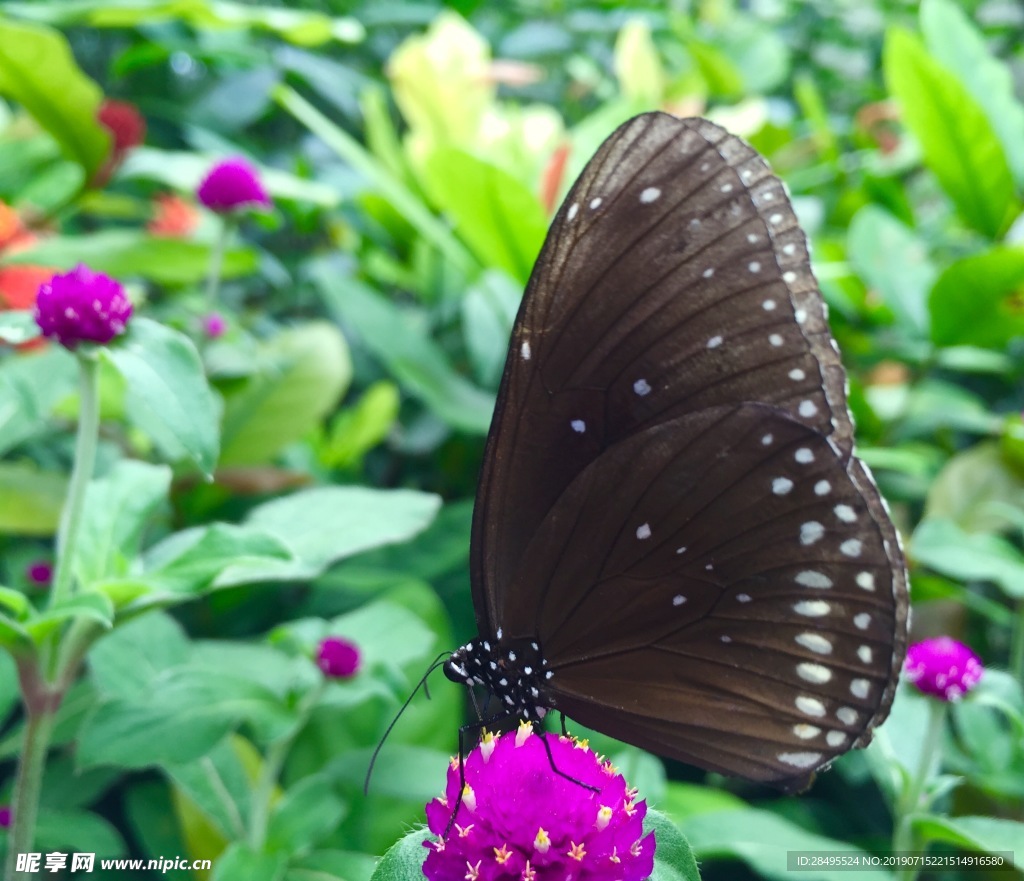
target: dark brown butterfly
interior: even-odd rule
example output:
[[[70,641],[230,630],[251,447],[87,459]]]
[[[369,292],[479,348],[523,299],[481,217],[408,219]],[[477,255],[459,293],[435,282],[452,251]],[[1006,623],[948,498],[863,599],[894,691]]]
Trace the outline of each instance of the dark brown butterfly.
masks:
[[[809,261],[807,244],[782,183],[754,149],[711,122],[650,112],[621,125],[589,162],[555,217],[517,316],[486,451],[472,529],[472,590],[480,636],[450,656],[444,671],[454,681],[485,686],[509,714],[537,721],[552,707],[584,725],[665,756],[795,791],[848,748],[865,745],[890,708],[906,645],[907,581],[899,539],[867,467],[855,457],[844,372]]]

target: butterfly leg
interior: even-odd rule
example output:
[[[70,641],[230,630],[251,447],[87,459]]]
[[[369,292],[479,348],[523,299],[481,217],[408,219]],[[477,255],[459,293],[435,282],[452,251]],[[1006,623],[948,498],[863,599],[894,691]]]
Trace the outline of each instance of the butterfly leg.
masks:
[[[459,745],[458,756],[459,778],[459,796],[442,837],[446,839],[454,824],[457,817],[458,811],[461,806],[466,784],[465,779],[465,757],[467,752],[464,738],[468,733],[485,729],[489,725],[507,718],[507,714],[499,714],[487,719],[480,718],[479,722],[467,723],[459,728]],[[473,700],[476,706],[476,700],[474,695]],[[479,717],[479,708],[477,707]]]
[[[600,787],[594,786],[578,779],[559,769],[555,764],[551,750],[546,738],[541,737],[541,741],[547,755],[551,769],[556,774],[573,783],[591,791],[596,792],[600,792]],[[562,717],[564,731],[564,714]]]

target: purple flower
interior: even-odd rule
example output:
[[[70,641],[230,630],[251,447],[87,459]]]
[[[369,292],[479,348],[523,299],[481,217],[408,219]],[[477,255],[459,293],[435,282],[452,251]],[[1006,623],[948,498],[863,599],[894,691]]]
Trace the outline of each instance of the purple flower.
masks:
[[[69,349],[74,349],[81,342],[107,343],[124,331],[133,309],[120,283],[104,274],[92,271],[82,263],[68,273],[55,275],[39,288],[34,313],[36,322],[45,337],[56,338],[59,343]]]
[[[204,334],[211,339],[215,339],[220,337],[227,331],[227,322],[222,315],[216,312],[212,312],[202,318],[202,326]]]
[[[945,701],[955,701],[972,689],[982,677],[983,668],[980,660],[969,647],[949,637],[944,636],[925,640],[909,646],[904,667],[907,678],[922,692],[939,698]]]
[[[198,200],[208,208],[219,213],[228,213],[245,206],[256,204],[261,205],[270,205],[270,199],[259,177],[258,170],[242,157],[234,157],[215,164],[200,184],[197,191]]]
[[[446,794],[425,806],[430,831],[438,837],[423,843],[430,849],[422,870],[429,881],[522,881],[643,881],[653,872],[655,842],[653,833],[642,834],[646,806],[610,763],[602,761],[582,741],[550,734],[534,735],[529,723],[521,723],[519,730],[495,738],[488,734],[465,759],[465,786],[455,819],[446,835],[459,795],[460,777],[457,759],[449,766]],[[555,766],[563,773],[599,789],[594,791],[555,773],[541,739],[546,739]]]
[[[341,637],[333,636],[328,636],[319,643],[317,664],[325,675],[330,678],[350,678],[357,672],[360,665],[360,652],[355,644]]]
[[[12,821],[12,812],[9,806],[5,805],[5,806],[0,807],[0,828],[9,828]]]
[[[27,579],[33,584],[37,586],[44,586],[49,585],[52,580],[53,571],[51,563],[44,560],[40,560],[32,563],[27,566],[25,572]]]

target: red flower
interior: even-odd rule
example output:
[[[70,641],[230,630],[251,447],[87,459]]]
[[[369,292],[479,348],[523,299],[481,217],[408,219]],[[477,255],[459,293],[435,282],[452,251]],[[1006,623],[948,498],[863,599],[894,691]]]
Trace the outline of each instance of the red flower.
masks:
[[[558,203],[558,197],[564,178],[567,163],[570,153],[570,145],[566,143],[556,148],[542,174],[541,189],[541,201],[547,214],[552,215]]]
[[[198,213],[195,207],[189,202],[174,194],[164,193],[156,195],[153,217],[147,225],[147,229],[151,234],[156,236],[176,238],[189,236],[195,229],[198,223]]]
[[[97,119],[110,133],[112,137],[111,153],[95,175],[92,182],[93,186],[101,186],[108,182],[116,168],[120,165],[128,151],[143,142],[146,130],[145,120],[133,104],[106,98],[97,113]]]

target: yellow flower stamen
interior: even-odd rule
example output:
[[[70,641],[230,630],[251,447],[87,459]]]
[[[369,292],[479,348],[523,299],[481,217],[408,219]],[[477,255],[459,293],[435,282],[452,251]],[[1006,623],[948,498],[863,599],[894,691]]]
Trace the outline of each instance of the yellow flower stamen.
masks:
[[[551,843],[549,835],[543,828],[539,828],[534,841],[534,848],[541,853],[545,853],[550,849]]]
[[[512,855],[512,853],[508,848],[506,844],[503,844],[501,848],[493,848],[496,862],[500,865],[504,865]]]
[[[567,855],[567,856],[578,861],[582,861],[586,854],[583,844],[576,844],[571,841],[571,847]]]

